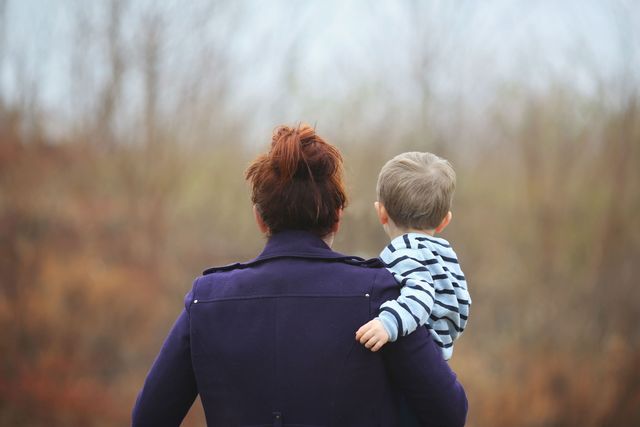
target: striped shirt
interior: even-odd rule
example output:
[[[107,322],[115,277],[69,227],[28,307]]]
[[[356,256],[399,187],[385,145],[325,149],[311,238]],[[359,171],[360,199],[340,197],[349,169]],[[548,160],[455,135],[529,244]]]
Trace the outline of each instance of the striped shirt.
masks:
[[[396,238],[381,252],[380,257],[401,287],[400,296],[395,300],[385,302],[381,307],[378,318],[383,324],[390,337],[390,341],[395,341],[398,337],[412,333],[420,326],[425,325],[442,351],[445,360],[450,359],[453,351],[453,343],[464,331],[468,318],[471,299],[467,289],[467,284],[454,251],[446,240],[419,233],[407,233]]]

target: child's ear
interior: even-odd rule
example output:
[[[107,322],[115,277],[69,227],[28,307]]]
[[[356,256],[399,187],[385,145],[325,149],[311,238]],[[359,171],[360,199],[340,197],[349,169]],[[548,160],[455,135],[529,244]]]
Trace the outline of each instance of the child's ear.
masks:
[[[443,231],[449,224],[451,221],[452,217],[452,213],[453,212],[449,211],[435,230],[434,229],[435,233],[439,233]]]
[[[387,212],[386,209],[383,204],[378,201],[377,200],[374,204],[375,209],[380,222],[383,226],[389,222],[389,217]]]

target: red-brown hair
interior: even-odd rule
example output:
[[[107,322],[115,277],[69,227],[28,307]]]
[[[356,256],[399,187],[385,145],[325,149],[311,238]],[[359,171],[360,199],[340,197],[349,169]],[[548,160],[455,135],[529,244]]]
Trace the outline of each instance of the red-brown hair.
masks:
[[[295,128],[280,126],[274,130],[270,151],[254,160],[248,168],[245,175],[252,188],[251,199],[272,234],[285,230],[306,230],[322,237],[330,233],[333,227],[339,221],[339,210],[346,206],[347,200],[343,180],[343,160],[339,151],[316,134],[314,129],[308,125],[302,124]]]

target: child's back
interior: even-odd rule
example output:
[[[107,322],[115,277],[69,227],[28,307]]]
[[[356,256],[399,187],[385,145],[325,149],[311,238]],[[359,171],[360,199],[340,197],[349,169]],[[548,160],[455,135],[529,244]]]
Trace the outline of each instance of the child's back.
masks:
[[[425,323],[437,344],[441,347],[444,358],[448,360],[452,354],[454,341],[465,328],[469,312],[470,300],[464,276],[454,251],[446,240],[418,233],[408,233],[396,238],[381,252],[380,257],[399,284],[403,286],[402,296],[397,300],[389,301],[383,304],[379,317],[386,329],[402,336],[409,333]],[[402,327],[396,327],[396,315],[401,319]],[[389,340],[394,341],[398,336],[391,336]]]
[[[427,327],[438,345],[442,348],[444,358],[448,360],[452,355],[453,343],[464,330],[468,318],[471,301],[464,276],[455,253],[447,241],[433,236],[443,230],[451,220],[450,206],[455,184],[455,173],[448,162],[432,154],[411,152],[396,156],[383,167],[378,180],[376,209],[380,220],[386,232],[392,240],[379,256],[401,286],[401,296],[396,300],[388,301],[381,306],[379,316],[359,329],[355,337],[368,348],[375,352],[388,341],[394,341],[400,336],[406,335],[423,325]]]

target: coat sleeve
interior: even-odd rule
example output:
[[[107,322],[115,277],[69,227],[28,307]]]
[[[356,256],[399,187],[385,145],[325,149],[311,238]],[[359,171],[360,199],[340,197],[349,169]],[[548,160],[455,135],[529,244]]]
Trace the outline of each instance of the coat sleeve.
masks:
[[[468,408],[468,403],[464,389],[458,381],[456,376],[442,356],[441,352],[425,328],[419,328],[411,334],[400,338],[395,342],[384,347],[382,353],[392,380],[396,388],[406,399],[410,407],[422,425],[427,426],[458,427],[464,426]],[[391,275],[385,271],[380,273],[377,283],[381,284],[379,298],[383,301],[397,297],[397,285]]]
[[[169,333],[151,369],[148,374],[143,387],[139,394],[132,413],[132,426],[136,427],[151,426],[179,426],[193,403],[198,393],[191,361],[189,315],[186,307],[179,316]],[[185,301],[191,301],[191,292],[185,297]]]

